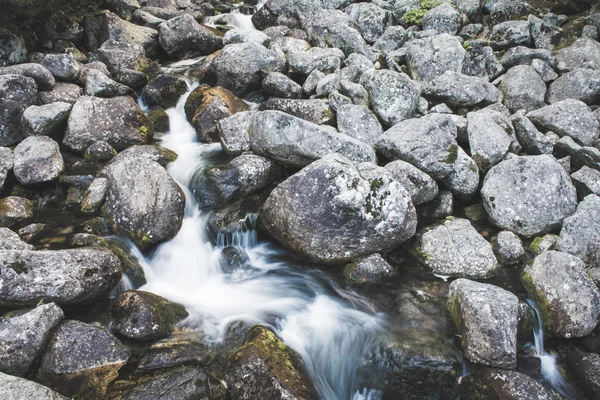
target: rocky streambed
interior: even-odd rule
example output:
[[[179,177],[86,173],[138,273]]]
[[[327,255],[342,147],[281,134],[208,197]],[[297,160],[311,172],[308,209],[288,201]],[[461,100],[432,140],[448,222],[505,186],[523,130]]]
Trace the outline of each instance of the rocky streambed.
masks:
[[[94,12],[52,9],[28,22],[24,18],[28,3],[11,0],[18,23],[0,28],[0,393],[2,399],[458,399],[595,399],[600,397],[600,126],[600,8],[590,1],[510,0],[282,1],[228,3],[176,0],[116,0],[93,3]]]

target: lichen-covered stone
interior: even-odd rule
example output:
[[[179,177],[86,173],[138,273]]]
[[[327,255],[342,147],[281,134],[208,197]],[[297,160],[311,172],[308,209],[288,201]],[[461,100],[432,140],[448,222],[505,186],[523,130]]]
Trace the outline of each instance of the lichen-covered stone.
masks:
[[[411,199],[414,205],[418,205],[425,202],[432,200],[438,195],[438,187],[435,181],[428,175],[411,164],[401,160],[397,160],[387,164],[385,167],[394,177],[398,182],[404,186],[407,192],[411,195]]]
[[[202,55],[208,55],[223,47],[223,40],[222,35],[215,30],[199,24],[192,15],[184,14],[179,16],[172,18],[159,26],[159,41],[160,45],[170,57],[180,56],[186,52],[190,52]]]
[[[259,107],[259,111],[270,110],[275,110],[284,112],[312,123],[320,125],[325,124],[331,125],[335,123],[336,119],[336,114],[332,109],[329,101],[320,99],[290,99],[272,98],[262,103]]]
[[[413,79],[421,81],[430,81],[441,75],[446,71],[453,71],[462,74],[464,66],[469,62],[469,54],[463,47],[457,37],[445,34],[435,36],[412,40],[407,44],[406,55],[406,62],[409,69],[409,73]]]
[[[429,84],[424,86],[424,95],[444,102],[451,107],[471,107],[477,105],[482,105],[484,106],[499,102],[502,98],[501,93],[496,87],[482,78],[465,75],[455,71],[449,70],[433,79]]]
[[[31,136],[22,141],[14,150],[14,172],[15,176],[20,183],[24,185],[30,185],[56,181],[64,169],[64,162],[57,142],[46,136]]]
[[[70,112],[72,105],[64,102],[55,102],[46,105],[38,106],[33,105],[29,107],[23,112],[22,121],[22,131],[28,136],[36,135],[55,136],[61,136],[66,125],[66,122]]]
[[[516,368],[518,308],[519,301],[515,295],[497,286],[475,282],[465,279],[457,279],[450,284],[447,305],[451,318],[461,335],[461,342],[466,358],[479,364],[509,369]]]
[[[55,84],[55,80],[50,71],[40,64],[34,63],[25,63],[4,67],[0,67],[0,75],[8,75],[13,74],[26,76],[34,79],[37,85],[39,90],[45,91],[52,90]]]
[[[143,98],[149,106],[159,106],[165,108],[174,107],[179,99],[187,90],[187,85],[186,80],[179,76],[167,74],[160,74],[150,81],[144,89]]]
[[[510,68],[503,77],[499,88],[503,95],[504,99],[503,104],[507,106],[512,112],[522,109],[526,111],[534,110],[543,106],[546,93],[546,85],[542,79],[532,66],[521,65]]]
[[[99,210],[105,200],[108,187],[108,179],[104,177],[97,177],[92,182],[89,187],[86,191],[82,202],[81,211],[85,213],[93,213]]]
[[[33,249],[33,246],[28,244],[22,240],[18,234],[7,228],[3,227],[0,230],[0,250],[29,250]]]
[[[12,152],[10,148],[6,147],[0,147],[0,193],[1,193],[9,173],[12,170],[13,166],[14,157]]]
[[[600,292],[590,277],[586,274],[585,265],[580,259],[570,254],[556,251],[547,251],[537,256],[523,271],[522,280],[534,300],[539,311],[546,331],[552,336],[569,338],[576,337],[582,337],[590,333],[596,326],[600,312]]]
[[[416,227],[416,214],[408,193],[386,170],[370,163],[355,164],[337,153],[322,158],[281,183],[270,195],[261,210],[261,221],[269,233],[286,247],[303,258],[326,264],[342,263],[371,253],[390,250],[414,235]]]
[[[471,156],[481,171],[486,171],[501,161],[511,148],[513,128],[509,119],[497,111],[485,109],[475,112],[471,112],[467,114],[467,132]]]
[[[5,198],[0,199],[0,227],[10,227],[33,217],[35,208],[34,202],[25,198],[14,196],[10,196]]]
[[[527,256],[521,240],[515,233],[508,231],[501,231],[498,235],[493,238],[491,242],[493,247],[494,252],[500,264],[507,265],[515,264],[521,261]]]
[[[392,266],[387,263],[379,253],[375,253],[347,265],[344,268],[343,274],[345,278],[351,282],[363,283],[383,280],[394,276],[397,271]]]
[[[69,400],[67,398],[49,388],[35,382],[11,375],[5,374],[0,372],[0,395],[3,399],[10,400],[39,399],[64,400]]]
[[[462,378],[460,389],[460,398],[466,400],[488,399],[489,400],[561,400],[563,396],[541,384],[530,376],[520,372],[488,368],[469,375]]]
[[[479,169],[476,162],[470,157],[466,153],[461,147],[458,147],[457,157],[452,170],[442,181],[445,186],[455,195],[464,198],[468,199],[474,196],[479,186]]]
[[[597,242],[600,237],[600,196],[592,194],[585,197],[577,206],[577,211],[572,215],[566,218],[563,222],[562,228],[556,246],[556,250],[569,253],[575,255],[587,264],[595,267],[594,262],[597,258],[597,253],[600,249]]]

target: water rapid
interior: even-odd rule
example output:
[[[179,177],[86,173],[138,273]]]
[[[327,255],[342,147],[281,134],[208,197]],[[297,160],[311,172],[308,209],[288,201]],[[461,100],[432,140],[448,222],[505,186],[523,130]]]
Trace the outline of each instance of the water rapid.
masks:
[[[179,100],[175,108],[167,110],[170,122],[170,131],[161,138],[161,145],[174,151],[180,156],[168,166],[168,171],[184,190],[186,197],[185,217],[180,231],[173,239],[159,246],[145,261],[147,284],[140,289],[153,292],[185,306],[189,313],[185,325],[203,332],[208,341],[218,342],[223,340],[228,327],[235,321],[242,321],[250,325],[260,324],[272,328],[281,339],[302,356],[310,376],[321,398],[330,400],[366,399],[375,400],[381,397],[376,388],[366,387],[360,378],[362,361],[378,350],[384,341],[385,317],[372,309],[366,300],[351,292],[344,291],[324,272],[304,266],[296,262],[284,251],[273,243],[258,241],[256,231],[252,228],[257,216],[251,214],[234,235],[220,235],[214,244],[207,235],[207,215],[200,211],[189,188],[193,173],[212,163],[221,150],[220,144],[204,144],[197,141],[195,131],[185,118],[184,107],[189,92]],[[247,251],[252,268],[225,273],[221,264],[221,254],[224,248],[231,245]],[[196,85],[190,83],[190,91]]]

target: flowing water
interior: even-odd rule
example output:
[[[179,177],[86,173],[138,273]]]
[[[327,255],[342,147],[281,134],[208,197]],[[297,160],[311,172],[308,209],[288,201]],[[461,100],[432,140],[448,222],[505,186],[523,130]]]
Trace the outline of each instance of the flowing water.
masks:
[[[577,395],[564,378],[559,369],[557,364],[557,360],[556,356],[545,351],[544,346],[544,338],[543,325],[540,313],[535,304],[536,303],[529,299],[526,302],[530,307],[532,314],[534,343],[531,347],[534,356],[540,359],[541,365],[541,371],[544,378],[554,389],[569,399],[576,399]]]
[[[183,324],[202,331],[209,341],[220,342],[232,322],[242,321],[250,325],[260,324],[272,328],[282,340],[301,355],[311,378],[321,398],[334,400],[363,399],[375,400],[381,397],[376,388],[366,387],[361,381],[361,366],[366,358],[371,357],[383,344],[386,321],[384,316],[374,311],[366,300],[351,292],[343,291],[330,276],[320,270],[306,267],[293,260],[287,253],[273,243],[258,241],[253,225],[257,215],[250,215],[237,232],[229,235],[220,235],[214,245],[207,234],[207,215],[199,210],[189,186],[193,173],[214,162],[221,150],[220,144],[203,144],[198,142],[193,127],[187,122],[183,108],[189,92],[180,99],[175,108],[167,110],[170,120],[170,131],[161,138],[161,145],[174,151],[180,156],[168,166],[168,171],[184,190],[186,197],[185,217],[180,231],[172,240],[159,246],[145,262],[147,282],[141,289],[153,292],[185,306],[190,315]],[[248,253],[252,268],[228,273],[223,272],[220,260],[222,249],[229,245],[238,246]]]

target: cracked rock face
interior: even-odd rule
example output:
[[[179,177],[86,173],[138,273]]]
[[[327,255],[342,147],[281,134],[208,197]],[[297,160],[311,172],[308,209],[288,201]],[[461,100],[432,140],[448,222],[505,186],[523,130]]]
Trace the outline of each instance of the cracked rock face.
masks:
[[[414,235],[416,227],[416,213],[409,194],[400,183],[396,181],[388,171],[370,163],[355,164],[340,155],[333,154],[324,157],[287,179],[272,192],[261,210],[261,220],[268,232],[294,253],[305,259],[327,264],[341,263],[358,257],[376,252],[390,250]]]
[[[559,226],[565,218],[573,214],[577,206],[577,192],[564,168],[553,157],[545,155],[538,156],[525,156],[503,161],[490,169],[485,178],[481,192],[484,206],[488,215],[494,224],[502,228],[514,231],[521,235],[528,236],[533,236],[545,233]]]

